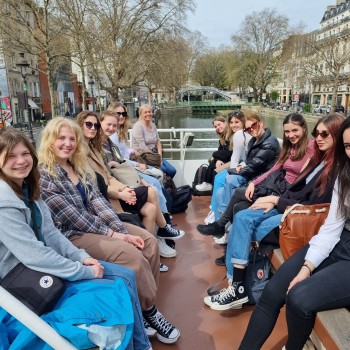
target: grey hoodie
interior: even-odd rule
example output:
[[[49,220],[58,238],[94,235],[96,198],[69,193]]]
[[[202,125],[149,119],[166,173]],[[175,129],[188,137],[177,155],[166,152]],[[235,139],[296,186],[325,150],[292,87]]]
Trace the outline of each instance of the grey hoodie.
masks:
[[[41,200],[35,201],[40,210],[42,217],[42,232],[46,245],[42,242],[37,240],[34,232],[30,226],[31,214],[30,210],[5,181],[0,180],[0,278],[2,278],[14,267],[20,262],[34,270],[50,273],[63,279],[72,281],[84,279],[93,279],[94,275],[92,267],[82,265],[83,261],[90,256],[83,250],[77,248],[56,229],[51,218],[50,212],[46,204]]]

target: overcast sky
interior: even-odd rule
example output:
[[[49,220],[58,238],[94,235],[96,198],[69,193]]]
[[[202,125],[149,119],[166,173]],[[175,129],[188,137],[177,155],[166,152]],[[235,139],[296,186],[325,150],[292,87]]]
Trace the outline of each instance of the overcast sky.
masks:
[[[281,14],[288,16],[292,25],[296,25],[302,22],[306,25],[306,31],[311,31],[317,29],[324,13],[328,5],[335,5],[337,0],[241,0],[195,0],[197,4],[197,8],[194,15],[189,16],[188,21],[189,27],[193,30],[199,30],[208,40],[209,47],[217,48],[221,45],[231,45],[230,37],[239,27],[246,15],[254,11],[258,12],[266,8],[275,8]]]

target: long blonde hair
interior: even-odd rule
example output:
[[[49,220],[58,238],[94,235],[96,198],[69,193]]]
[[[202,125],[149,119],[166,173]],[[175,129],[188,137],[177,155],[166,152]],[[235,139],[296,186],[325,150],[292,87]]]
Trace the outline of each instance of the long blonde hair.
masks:
[[[88,150],[87,142],[85,142],[81,127],[73,120],[63,117],[56,117],[48,122],[48,123],[43,130],[40,145],[38,152],[39,163],[52,177],[57,178],[58,175],[56,171],[56,157],[53,149],[53,145],[58,137],[62,127],[67,127],[72,130],[76,138],[77,147],[73,155],[70,160],[70,164],[72,164],[78,176],[84,185],[85,187],[87,179],[91,181],[95,181],[95,174],[89,165],[87,160]]]
[[[128,113],[125,118],[123,125],[121,125],[118,123],[116,132],[118,135],[119,140],[124,142],[128,141],[128,131],[130,128],[131,124],[129,116],[128,117]],[[119,102],[113,102],[108,106],[107,111],[111,112],[116,113],[116,109],[119,107],[122,107],[126,113],[127,113],[127,109],[125,105]],[[116,119],[119,120],[119,118]]]

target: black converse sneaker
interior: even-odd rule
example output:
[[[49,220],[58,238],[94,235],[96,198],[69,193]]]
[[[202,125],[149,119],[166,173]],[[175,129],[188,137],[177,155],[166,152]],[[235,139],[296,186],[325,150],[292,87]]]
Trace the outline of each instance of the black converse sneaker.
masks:
[[[244,286],[242,282],[239,283],[234,283],[230,285],[226,289],[222,289],[219,294],[212,296],[208,296],[204,298],[204,303],[208,305],[211,309],[220,311],[224,310],[233,309],[241,309],[243,304],[248,302],[248,297],[245,290]]]
[[[182,230],[177,230],[170,226],[171,225],[167,225],[163,228],[159,228],[157,232],[157,236],[160,238],[175,240],[179,239],[185,235],[185,232]]]
[[[178,339],[180,337],[180,333],[178,329],[177,329],[165,319],[163,315],[156,309],[156,311],[153,316],[145,315],[144,313],[144,317],[150,326],[151,327],[157,331],[157,336],[158,340],[164,343],[168,344],[175,343]]]
[[[147,321],[143,317],[143,322],[145,330],[146,333],[148,337],[152,337],[156,336],[157,332],[157,330],[151,327]]]

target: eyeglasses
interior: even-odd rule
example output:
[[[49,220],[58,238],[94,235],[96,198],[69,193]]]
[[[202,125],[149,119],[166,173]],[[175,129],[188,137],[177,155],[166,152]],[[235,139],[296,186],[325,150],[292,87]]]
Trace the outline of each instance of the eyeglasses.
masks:
[[[259,128],[259,124],[258,122],[254,122],[250,127],[244,128],[244,132],[250,133],[254,130],[258,130]]]
[[[101,125],[97,123],[93,123],[89,121],[85,122],[84,121],[85,126],[89,129],[95,128],[93,129],[98,130],[101,128]]]
[[[319,132],[318,130],[313,130],[311,134],[314,138],[318,138],[316,137],[321,136],[322,139],[325,139],[330,136],[330,132],[326,131]]]
[[[115,113],[119,115],[119,118],[121,116],[126,117],[127,116],[127,112],[117,112]]]

